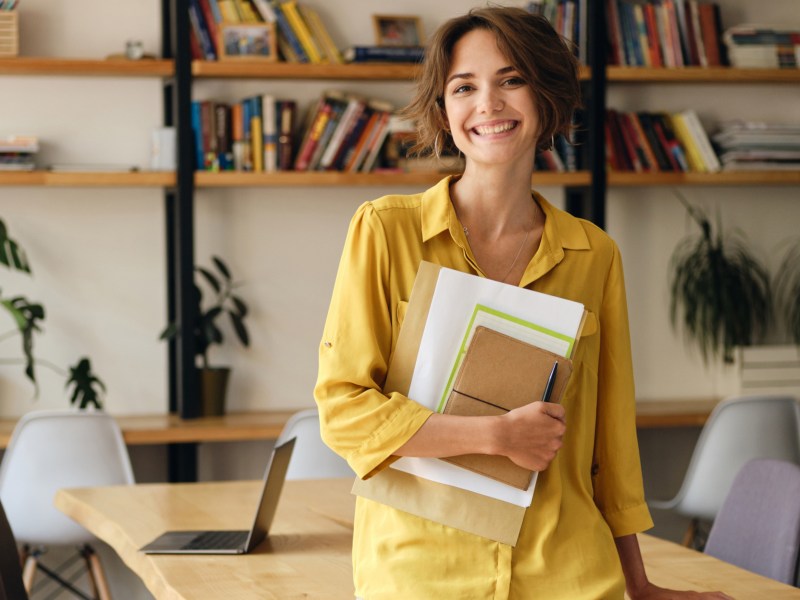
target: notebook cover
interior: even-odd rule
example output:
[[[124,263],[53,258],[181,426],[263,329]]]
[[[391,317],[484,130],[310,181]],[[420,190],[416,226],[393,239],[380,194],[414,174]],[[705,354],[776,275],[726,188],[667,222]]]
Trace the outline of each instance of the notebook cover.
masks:
[[[482,326],[476,328],[443,413],[470,416],[498,415],[541,399],[554,362],[559,363],[550,402],[559,402],[572,372],[572,362],[566,358]],[[470,454],[442,459],[520,489],[527,489],[533,473],[517,465],[505,456],[497,456]]]

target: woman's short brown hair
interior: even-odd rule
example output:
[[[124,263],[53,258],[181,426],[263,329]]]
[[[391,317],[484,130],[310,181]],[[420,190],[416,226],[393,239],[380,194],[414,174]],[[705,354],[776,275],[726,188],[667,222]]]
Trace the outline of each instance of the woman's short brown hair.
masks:
[[[450,71],[454,45],[467,33],[476,29],[485,29],[494,33],[500,50],[531,88],[539,113],[539,139],[537,149],[550,148],[552,136],[570,133],[573,111],[580,106],[580,87],[578,77],[578,64],[572,52],[546,19],[520,8],[506,7],[489,7],[472,10],[465,15],[451,19],[439,27],[428,43],[414,98],[402,112],[405,117],[416,121],[418,129],[417,143],[412,150],[416,153],[439,152],[443,147],[452,146],[452,139],[447,132],[447,119],[444,110],[443,96],[446,79]],[[436,139],[444,133],[444,140]]]

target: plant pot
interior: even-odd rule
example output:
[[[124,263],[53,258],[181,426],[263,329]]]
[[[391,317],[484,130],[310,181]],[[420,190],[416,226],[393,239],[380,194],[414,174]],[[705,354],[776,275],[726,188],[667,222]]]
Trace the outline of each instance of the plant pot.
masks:
[[[200,407],[202,416],[220,416],[225,414],[225,404],[227,384],[231,368],[225,367],[200,368],[200,391],[201,405]]]

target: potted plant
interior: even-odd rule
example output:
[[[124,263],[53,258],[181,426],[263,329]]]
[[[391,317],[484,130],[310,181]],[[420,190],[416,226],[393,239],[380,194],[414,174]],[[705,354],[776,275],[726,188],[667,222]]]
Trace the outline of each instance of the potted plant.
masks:
[[[697,343],[706,362],[711,358],[721,356],[726,363],[733,363],[735,347],[750,345],[767,330],[771,314],[770,278],[766,269],[749,250],[739,235],[724,236],[718,223],[716,233],[706,214],[679,195],[690,216],[700,229],[700,233],[683,239],[673,253],[670,270],[670,314],[673,327],[680,321],[688,338]]]
[[[230,270],[224,261],[218,256],[212,256],[212,262],[216,272],[198,265],[194,269],[212,292],[212,299],[208,306],[203,307],[203,292],[196,283],[194,287],[194,295],[197,305],[197,320],[192,329],[195,342],[196,362],[199,370],[201,399],[201,412],[205,415],[224,415],[226,390],[230,371],[229,367],[212,366],[209,361],[209,350],[214,345],[221,345],[224,341],[224,336],[217,319],[226,314],[238,341],[245,347],[249,347],[249,336],[245,321],[248,311],[247,305],[234,291],[240,285],[233,281]],[[161,334],[160,339],[171,339],[180,333],[177,323],[170,323]]]
[[[800,346],[800,267],[800,243],[796,243],[788,249],[782,260],[775,279],[776,303],[785,317],[788,331],[792,340],[796,345]]]
[[[23,359],[2,359],[0,363],[23,363],[25,375],[34,385],[34,397],[38,397],[38,385],[36,377],[36,367],[37,363],[34,353],[35,334],[42,332],[40,324],[45,318],[45,310],[43,305],[29,300],[23,296],[4,297],[0,288],[0,304],[9,314],[15,325],[14,329],[0,336],[0,341],[18,334],[21,338]],[[39,361],[44,365],[66,378],[66,387],[74,386],[70,399],[70,404],[82,409],[91,405],[99,409],[102,408],[101,397],[105,389],[103,382],[93,373],[90,360],[83,356],[74,367],[69,367],[69,371],[65,371],[48,361]],[[19,243],[10,237],[5,223],[0,218],[0,264],[11,270],[30,275],[32,271],[25,252]]]

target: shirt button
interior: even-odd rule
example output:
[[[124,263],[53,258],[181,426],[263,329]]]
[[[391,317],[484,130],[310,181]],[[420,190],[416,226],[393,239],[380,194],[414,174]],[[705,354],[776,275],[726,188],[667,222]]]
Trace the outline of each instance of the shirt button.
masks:
[[[599,470],[599,464],[593,464],[591,468],[591,474],[592,476],[596,476],[598,474]]]
[[[327,348],[331,348],[332,347],[332,343],[328,341],[326,341],[322,344]]]

